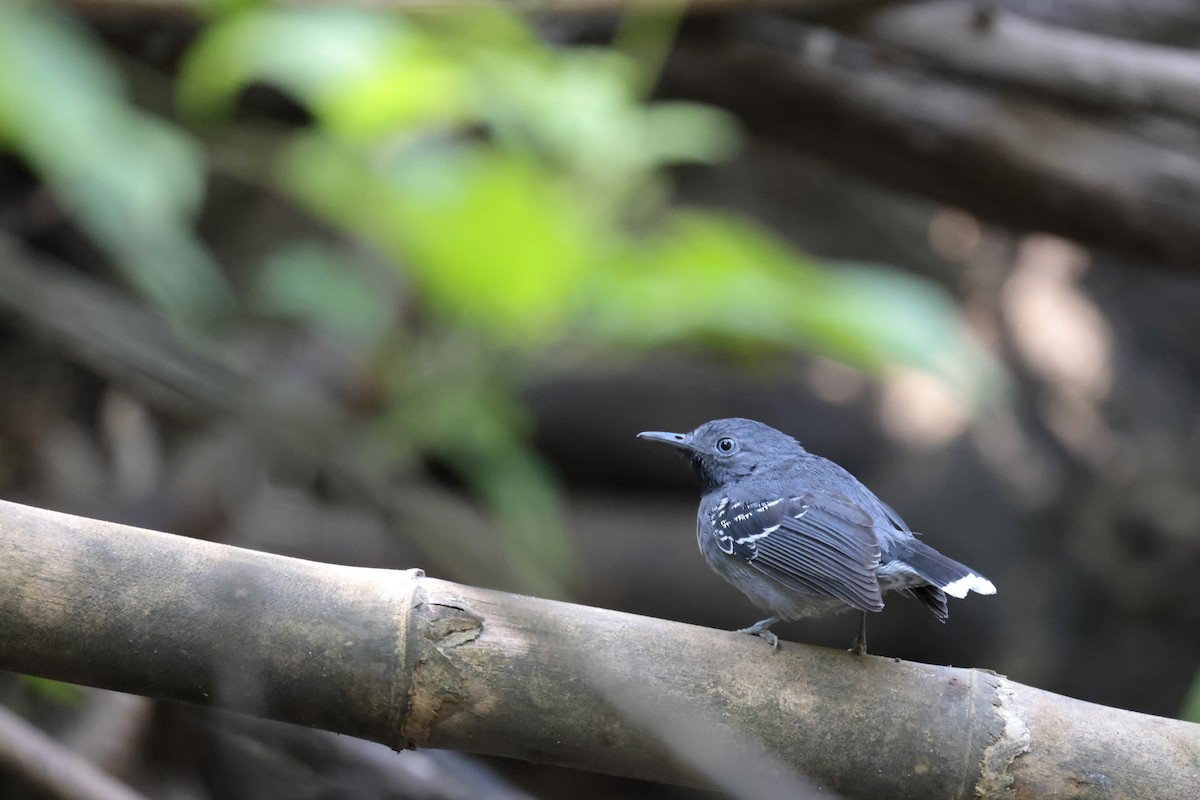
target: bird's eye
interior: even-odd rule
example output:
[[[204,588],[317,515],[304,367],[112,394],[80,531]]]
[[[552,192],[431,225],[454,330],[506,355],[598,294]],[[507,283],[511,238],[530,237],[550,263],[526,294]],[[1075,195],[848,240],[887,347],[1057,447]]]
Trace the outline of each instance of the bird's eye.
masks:
[[[728,437],[723,437],[717,441],[716,446],[717,451],[722,454],[729,454],[735,451],[738,446],[736,440]]]

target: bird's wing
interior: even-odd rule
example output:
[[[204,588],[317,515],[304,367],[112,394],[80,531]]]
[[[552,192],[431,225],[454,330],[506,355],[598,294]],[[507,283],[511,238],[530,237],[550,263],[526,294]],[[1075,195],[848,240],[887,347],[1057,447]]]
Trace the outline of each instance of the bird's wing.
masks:
[[[915,536],[920,536],[921,534],[912,531],[900,516],[891,506],[876,498],[880,506],[889,520],[897,529],[911,533]]]
[[[721,550],[730,556],[739,557],[764,574],[784,585],[802,592],[829,595],[859,610],[879,611],[883,605],[876,573],[881,553],[872,516],[848,497],[834,492],[810,492],[804,494],[765,501],[744,502],[726,499],[713,509],[713,523]]]

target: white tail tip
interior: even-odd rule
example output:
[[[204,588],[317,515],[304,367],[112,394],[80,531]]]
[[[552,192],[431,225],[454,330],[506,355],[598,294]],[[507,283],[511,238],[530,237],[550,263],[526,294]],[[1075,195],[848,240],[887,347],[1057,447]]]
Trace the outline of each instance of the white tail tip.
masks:
[[[948,584],[942,588],[945,593],[957,598],[965,598],[970,591],[987,595],[996,594],[996,588],[991,582],[979,575],[971,573]]]

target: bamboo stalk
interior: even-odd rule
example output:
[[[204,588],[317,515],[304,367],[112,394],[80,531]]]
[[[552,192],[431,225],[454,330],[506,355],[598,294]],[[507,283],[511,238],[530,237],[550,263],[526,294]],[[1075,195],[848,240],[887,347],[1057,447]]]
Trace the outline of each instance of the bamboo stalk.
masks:
[[[1200,726],[1089,704],[1017,684],[988,671],[924,665],[785,643],[777,653],[752,637],[601,609],[483,589],[424,577],[420,570],[390,571],[315,563],[0,502],[0,668],[324,728],[400,747],[439,747],[525,759],[654,780],[721,787],[751,797],[807,794],[819,787],[855,797],[1200,797]]]

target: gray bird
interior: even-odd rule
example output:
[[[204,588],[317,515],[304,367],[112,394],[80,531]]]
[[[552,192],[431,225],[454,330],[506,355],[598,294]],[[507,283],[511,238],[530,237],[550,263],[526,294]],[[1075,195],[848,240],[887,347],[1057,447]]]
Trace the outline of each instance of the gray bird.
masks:
[[[698,544],[709,566],[772,616],[737,632],[758,635],[777,648],[778,637],[768,629],[776,623],[849,608],[863,612],[852,652],[866,654],[866,614],[883,610],[882,593],[895,590],[920,600],[944,623],[948,615],[946,595],[963,598],[971,591],[992,595],[996,588],[983,576],[919,541],[898,514],[842,467],[805,450],[794,438],[755,420],[735,418],[709,421],[689,433],[643,432],[637,437],[677,447],[687,455],[703,484],[697,523]]]

